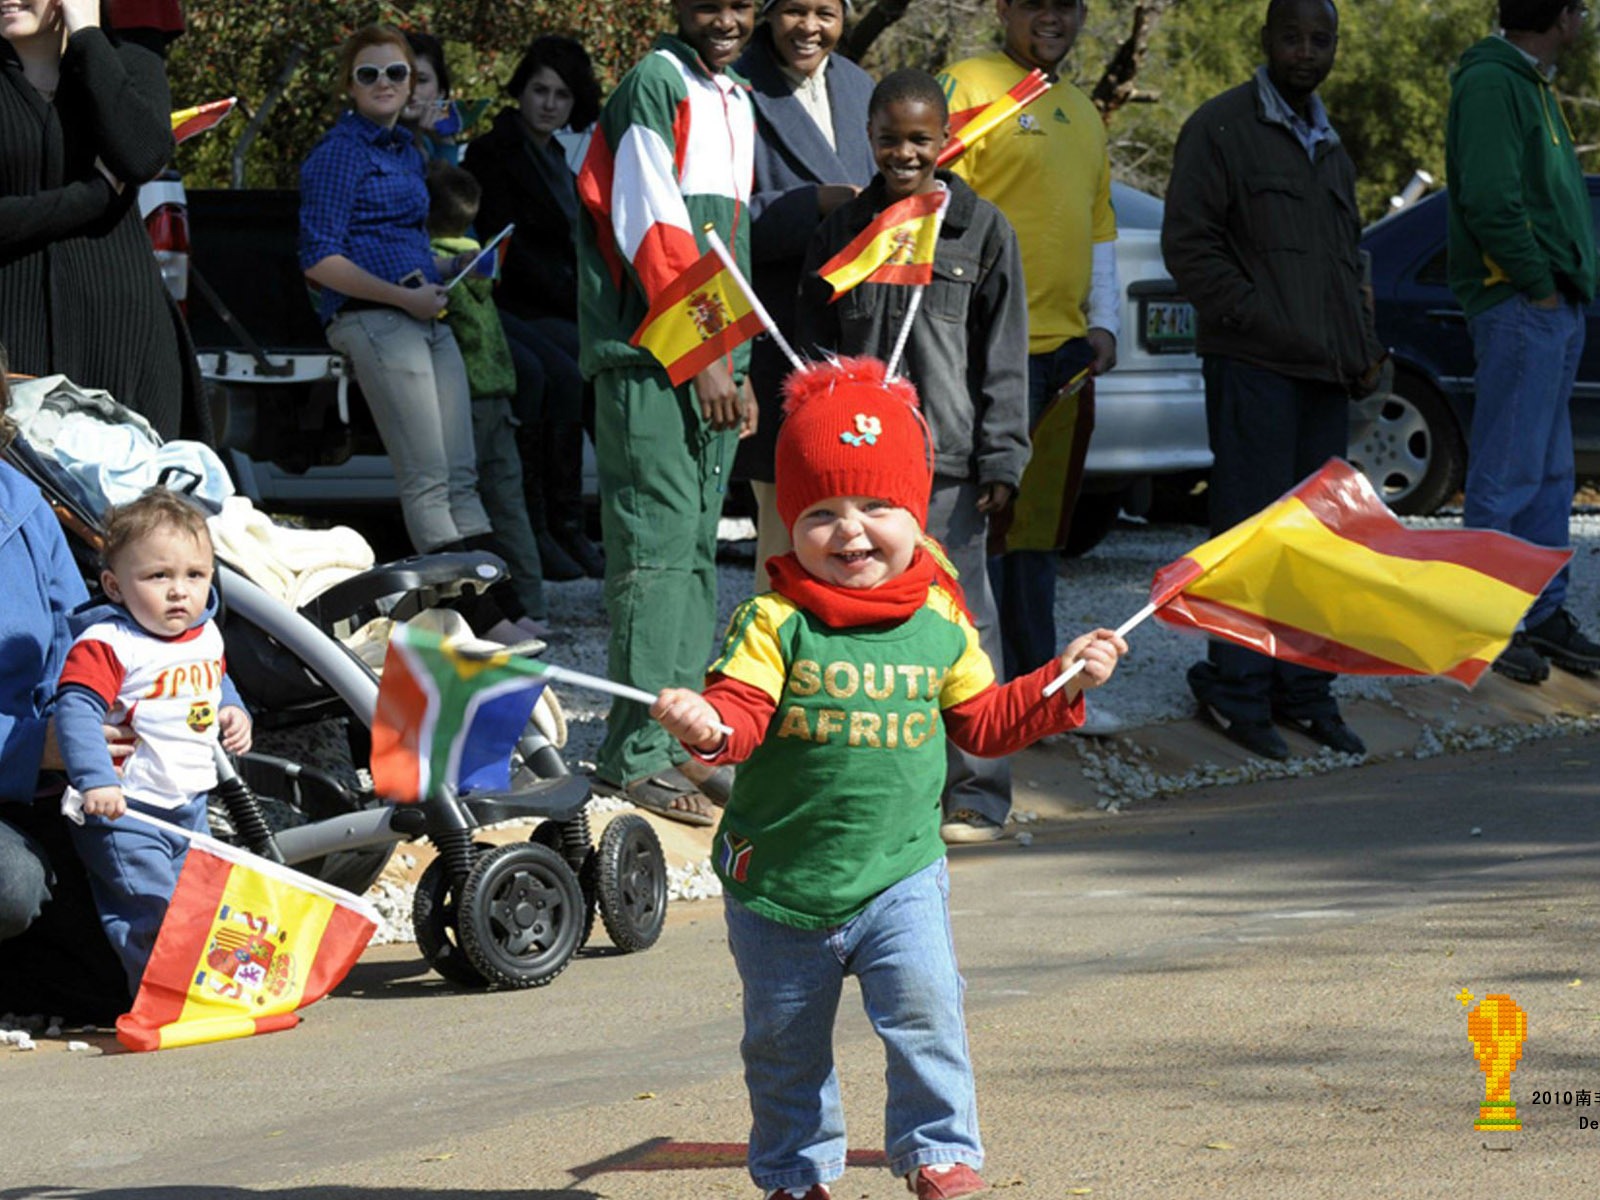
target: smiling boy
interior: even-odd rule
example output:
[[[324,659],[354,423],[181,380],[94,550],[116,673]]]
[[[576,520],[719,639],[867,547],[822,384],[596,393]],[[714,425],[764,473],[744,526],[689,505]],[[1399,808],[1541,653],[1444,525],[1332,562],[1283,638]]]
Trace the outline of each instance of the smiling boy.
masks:
[[[1072,683],[1050,698],[1042,690],[1059,669],[1083,660],[1082,688],[1106,683],[1127,646],[1107,629],[1083,635],[1042,670],[1001,687],[940,557],[922,536],[934,474],[931,439],[908,382],[885,383],[882,362],[849,359],[792,375],[776,452],[776,502],[793,535],[794,552],[770,560],[774,589],[736,611],[705,692],[664,689],[652,713],[705,760],[743,762],[713,847],[713,862],[724,887],[728,941],[743,983],[745,1035],[741,1044],[753,1117],[748,1170],[771,1200],[826,1200],[845,1163],[846,1131],[832,1055],[832,1030],[844,976],[854,974],[888,1059],[885,1147],[890,1167],[920,1200],[938,1200],[985,1191],[974,1087],[947,905],[949,881],[939,827],[946,737],[979,754],[1005,754],[1083,719],[1082,692]]]
[[[910,308],[912,287],[865,282],[835,300],[818,270],[894,202],[947,188],[949,196],[935,251],[932,275],[906,341],[902,370],[917,388],[933,437],[936,468],[926,530],[942,544],[956,570],[986,655],[1001,662],[997,615],[986,569],[988,522],[1013,496],[1029,456],[1027,405],[1027,313],[1022,265],[1015,235],[1003,215],[954,174],[934,168],[949,133],[944,94],[931,75],[908,69],[887,75],[874,91],[868,108],[868,137],[879,172],[861,195],[833,212],[814,235],[801,278],[796,328],[803,353],[889,356]],[[944,835],[951,842],[987,841],[1001,836],[1011,803],[1009,767],[1005,762],[977,759],[951,748]]]

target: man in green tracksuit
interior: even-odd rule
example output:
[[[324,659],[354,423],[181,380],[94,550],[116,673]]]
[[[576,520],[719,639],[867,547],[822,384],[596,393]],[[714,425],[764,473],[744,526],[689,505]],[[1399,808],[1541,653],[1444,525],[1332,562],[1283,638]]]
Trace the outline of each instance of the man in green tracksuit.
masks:
[[[1550,85],[1557,59],[1579,42],[1588,8],[1565,0],[1500,0],[1501,32],[1469,47],[1453,74],[1446,149],[1449,190],[1449,267],[1451,287],[1466,312],[1477,359],[1474,408],[1470,431],[1464,519],[1467,527],[1502,530],[1543,546],[1567,547],[1575,478],[1570,399],[1585,340],[1586,310],[1596,291],[1596,250],[1588,191],[1564,115]],[[1530,608],[1521,630],[1494,664],[1496,672],[1532,685],[1548,677],[1548,660],[1571,672],[1600,671],[1600,645],[1586,637],[1563,605],[1569,578],[1564,567]]]
[[[754,118],[746,85],[726,69],[742,51],[753,29],[755,0],[675,0],[678,26],[624,77],[605,105],[578,183],[585,214],[578,228],[580,367],[596,388],[596,444],[606,556],[605,598],[610,621],[609,668],[611,679],[650,691],[699,683],[716,634],[716,529],[737,438],[754,430],[756,408],[745,381],[748,345],[702,370],[690,383],[674,389],[660,363],[629,341],[653,302],[707,248],[702,227],[711,223],[749,277],[749,221],[746,209],[753,180]],[[649,718],[646,706],[619,700],[611,711],[596,770],[597,783],[647,809],[698,825],[711,823],[704,787],[715,799],[727,798],[724,777],[688,779],[677,768],[687,753]]]

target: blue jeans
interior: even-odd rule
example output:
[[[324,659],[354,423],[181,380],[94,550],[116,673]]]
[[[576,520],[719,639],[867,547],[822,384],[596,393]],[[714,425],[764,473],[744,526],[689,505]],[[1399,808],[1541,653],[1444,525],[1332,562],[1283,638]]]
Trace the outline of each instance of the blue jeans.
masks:
[[[1566,301],[1558,309],[1542,310],[1519,295],[1469,320],[1477,362],[1474,409],[1470,431],[1464,519],[1466,527],[1504,531],[1544,547],[1569,546],[1569,519],[1575,484],[1570,399],[1587,332],[1583,306]],[[1569,568],[1563,567],[1526,614],[1525,625],[1534,627],[1562,606],[1569,582]]]
[[[327,327],[328,344],[349,358],[395,472],[404,522],[414,547],[423,553],[490,532],[490,523],[478,495],[471,407],[466,370],[453,334],[444,321],[419,321],[396,308],[375,308],[341,312]]]
[[[1018,550],[988,558],[988,572],[998,614],[1003,661],[994,664],[1007,680],[1029,673],[1052,659],[1060,650],[1054,618],[1054,608],[1060,555],[1054,551]],[[1055,350],[1029,356],[1029,428],[1036,426],[1048,402],[1069,380],[1091,362],[1094,354],[1086,339],[1071,339]],[[1073,458],[1080,479],[1089,439],[1087,430]],[[1092,409],[1088,424],[1092,431]]]
[[[800,1188],[837,1179],[845,1169],[847,1144],[833,1051],[833,1028],[845,975],[857,976],[867,1015],[887,1050],[886,1150],[892,1172],[902,1176],[923,1165],[961,1162],[978,1169],[983,1159],[963,1010],[964,983],[957,969],[948,912],[949,878],[944,858],[885,890],[858,916],[833,930],[802,930],[761,917],[731,898],[725,901],[729,945],[743,984],[745,1032],[741,1048],[753,1117],[748,1164],[753,1181],[763,1189]]]

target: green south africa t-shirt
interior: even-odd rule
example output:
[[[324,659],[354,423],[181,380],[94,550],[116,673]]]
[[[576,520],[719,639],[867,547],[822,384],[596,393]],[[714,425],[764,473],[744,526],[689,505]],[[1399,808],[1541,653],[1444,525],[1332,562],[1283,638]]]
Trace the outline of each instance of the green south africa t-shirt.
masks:
[[[832,928],[850,919],[887,888],[942,857],[940,802],[946,767],[943,709],[959,705],[995,683],[994,671],[969,620],[947,592],[932,587],[924,607],[898,625],[837,630],[772,592],[747,602],[735,613],[713,671],[760,689],[775,701],[776,711],[760,745],[738,771],[735,786],[714,841],[713,863],[727,893],[762,916],[800,928]]]

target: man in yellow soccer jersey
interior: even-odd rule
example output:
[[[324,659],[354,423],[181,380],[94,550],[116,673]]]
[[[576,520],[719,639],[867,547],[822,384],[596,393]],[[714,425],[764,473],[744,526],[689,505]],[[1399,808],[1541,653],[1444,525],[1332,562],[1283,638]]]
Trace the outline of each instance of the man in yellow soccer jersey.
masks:
[[[1084,0],[995,0],[1004,35],[1004,49],[957,62],[941,74],[954,128],[965,115],[998,100],[1035,68],[1053,80],[1051,89],[956,158],[950,168],[1003,213],[1017,232],[1024,270],[1029,316],[1029,400],[1037,458],[1047,455],[1037,426],[1049,400],[1086,370],[1097,375],[1115,366],[1120,294],[1113,251],[1116,235],[1105,128],[1097,110],[1079,88],[1054,76],[1082,28]],[[1051,502],[1041,507],[1061,519],[1008,524],[1003,516],[994,526],[1005,531],[1004,553],[990,560],[990,574],[999,611],[1006,677],[1015,679],[1049,661],[1057,645],[1053,612],[1058,554],[1081,478],[1093,419],[1092,380],[1076,393],[1077,419],[1062,422],[1074,444],[1051,480],[1031,470],[1023,489],[1049,488]]]

